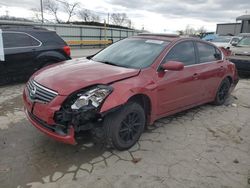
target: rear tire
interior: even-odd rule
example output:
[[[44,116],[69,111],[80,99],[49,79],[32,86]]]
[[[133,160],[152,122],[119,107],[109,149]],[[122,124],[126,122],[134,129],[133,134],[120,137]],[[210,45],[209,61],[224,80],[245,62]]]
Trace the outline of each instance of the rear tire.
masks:
[[[227,100],[226,99],[228,96],[231,84],[228,78],[227,78],[223,80],[220,85],[216,94],[216,96],[214,102],[215,105],[220,105],[225,104],[223,103]]]
[[[146,121],[145,113],[143,109],[140,104],[134,103],[129,103],[117,111],[113,113],[107,115],[104,120],[103,125],[104,127],[106,140],[108,145],[118,150],[125,150],[133,146],[139,139],[144,130],[145,125]]]

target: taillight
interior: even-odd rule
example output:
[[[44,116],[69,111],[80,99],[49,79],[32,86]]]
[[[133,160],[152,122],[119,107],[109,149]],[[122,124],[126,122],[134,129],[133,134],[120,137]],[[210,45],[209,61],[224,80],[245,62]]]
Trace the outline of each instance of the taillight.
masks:
[[[70,56],[71,55],[71,51],[69,46],[65,46],[64,45],[63,50],[67,56]]]

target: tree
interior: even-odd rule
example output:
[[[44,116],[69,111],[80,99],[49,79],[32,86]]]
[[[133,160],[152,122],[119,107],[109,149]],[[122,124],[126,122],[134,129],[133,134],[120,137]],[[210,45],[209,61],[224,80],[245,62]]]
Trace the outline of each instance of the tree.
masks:
[[[179,30],[176,32],[180,35],[194,35],[198,36],[202,33],[205,33],[207,31],[204,26],[201,27],[197,29],[195,29],[192,27],[189,26],[191,25],[187,25],[185,29],[186,30]]]
[[[115,25],[124,26],[129,19],[128,18],[126,14],[127,13],[114,13],[112,14],[111,15],[111,22]]]
[[[192,27],[189,26],[191,25],[187,25],[184,31],[184,34],[187,35],[195,35],[196,34],[196,30]]]
[[[78,11],[78,17],[84,21],[85,22],[98,22],[100,21],[100,17],[97,15],[91,12],[90,10],[86,9],[82,9]]]
[[[198,30],[197,28],[197,33],[202,34],[202,33],[206,33],[207,31],[203,25],[202,28],[201,26]]]
[[[89,22],[90,21],[91,13],[90,11],[86,9],[81,9],[83,10],[79,10],[78,13],[78,17],[84,21],[85,22]]]
[[[58,16],[58,13],[60,9],[60,4],[58,2],[51,0],[46,0],[44,3],[44,10],[48,12],[49,14],[53,15],[55,20],[57,23],[61,23],[61,21]]]
[[[132,28],[132,22],[129,18],[127,21],[127,24],[126,24],[128,28]]]
[[[67,23],[69,23],[71,18],[72,18],[72,16],[76,15],[75,9],[79,6],[79,3],[77,2],[71,3],[73,4],[66,2],[68,1],[61,1],[61,2],[63,5],[63,7],[65,11],[68,15]]]
[[[91,14],[91,21],[94,22],[100,22],[100,17],[99,16],[95,14]]]
[[[43,20],[42,21],[41,9],[39,8],[32,8],[31,11],[32,11],[34,16],[33,20],[38,22],[42,22]],[[46,21],[48,21],[47,19]]]

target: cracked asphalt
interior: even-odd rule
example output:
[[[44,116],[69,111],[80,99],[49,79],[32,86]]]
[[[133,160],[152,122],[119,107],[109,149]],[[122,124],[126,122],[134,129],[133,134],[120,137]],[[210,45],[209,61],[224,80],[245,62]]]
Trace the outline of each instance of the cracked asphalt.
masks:
[[[66,187],[101,188],[119,187],[124,188],[130,187],[181,188],[250,188],[250,79],[241,79],[235,90],[223,106],[215,106],[208,104],[168,117],[159,120],[145,131],[137,144],[129,150],[121,152],[105,148],[102,144],[94,144],[88,131],[78,136],[79,143],[76,147],[59,143],[47,137],[30,125],[24,116],[21,95],[24,84],[2,87],[0,89],[0,188],[29,187],[62,188]]]

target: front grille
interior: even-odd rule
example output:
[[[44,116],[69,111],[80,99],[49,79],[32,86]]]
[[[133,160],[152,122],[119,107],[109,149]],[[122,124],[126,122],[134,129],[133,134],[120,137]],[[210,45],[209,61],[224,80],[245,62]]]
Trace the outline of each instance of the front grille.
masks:
[[[35,101],[38,102],[44,103],[48,103],[54,99],[58,94],[58,93],[39,84],[33,80],[31,80],[27,83],[27,87],[30,99]]]

